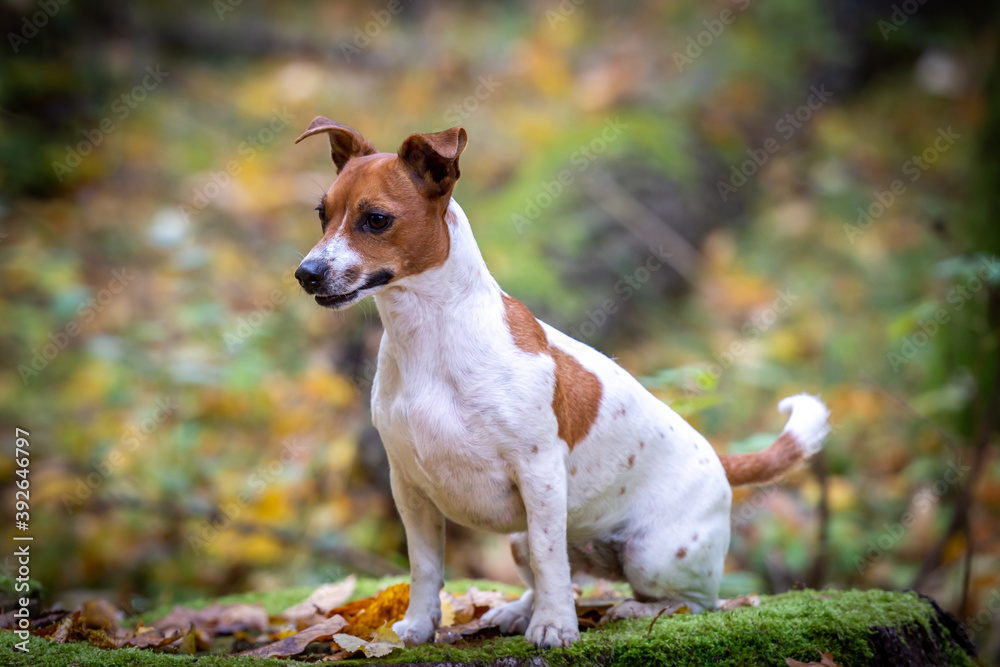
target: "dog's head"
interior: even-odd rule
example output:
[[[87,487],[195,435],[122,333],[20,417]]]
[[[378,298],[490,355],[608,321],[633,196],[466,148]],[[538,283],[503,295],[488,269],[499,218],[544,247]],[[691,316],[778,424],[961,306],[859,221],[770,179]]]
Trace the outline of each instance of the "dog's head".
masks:
[[[331,156],[339,175],[317,207],[324,235],[299,265],[294,275],[307,293],[312,294],[320,305],[337,309],[344,308],[400,280],[443,264],[448,256],[450,239],[445,216],[454,186],[459,177],[459,157],[468,141],[464,128],[455,128],[432,134],[413,134],[405,140],[397,153],[381,153],[356,130],[323,117],[317,117],[296,141],[321,133],[327,134],[331,148]]]

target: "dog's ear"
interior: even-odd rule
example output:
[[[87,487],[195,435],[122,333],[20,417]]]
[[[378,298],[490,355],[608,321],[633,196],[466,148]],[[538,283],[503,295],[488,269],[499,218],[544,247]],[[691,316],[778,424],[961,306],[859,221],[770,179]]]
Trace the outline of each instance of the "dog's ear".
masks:
[[[459,158],[467,143],[467,133],[462,127],[455,127],[444,131],[428,134],[413,134],[404,141],[398,153],[399,157],[408,168],[411,176],[419,188],[431,199],[449,195],[460,175]]]
[[[352,128],[318,115],[312,121],[306,131],[295,140],[296,144],[310,136],[321,133],[327,133],[330,141],[332,162],[336,165],[338,174],[350,158],[374,154],[378,151],[362,134]]]

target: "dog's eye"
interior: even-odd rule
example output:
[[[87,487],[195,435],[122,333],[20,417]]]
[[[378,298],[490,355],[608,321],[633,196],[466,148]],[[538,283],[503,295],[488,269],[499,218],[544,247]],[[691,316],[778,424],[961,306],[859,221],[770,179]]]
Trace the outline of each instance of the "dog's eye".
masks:
[[[325,227],[325,220],[324,207],[322,203],[314,209],[318,212],[318,217],[322,225]]]
[[[386,229],[391,222],[391,218],[387,215],[376,213],[371,213],[367,215],[366,226],[372,230],[379,231]]]

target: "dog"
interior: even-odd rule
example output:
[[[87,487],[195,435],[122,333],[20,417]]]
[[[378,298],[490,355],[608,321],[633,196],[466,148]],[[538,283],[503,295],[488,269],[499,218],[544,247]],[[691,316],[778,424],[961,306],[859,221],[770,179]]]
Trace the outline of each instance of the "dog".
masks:
[[[609,357],[534,318],[523,304],[503,291],[488,270],[463,210],[452,198],[468,133],[462,128],[408,136],[396,153],[380,153],[359,131],[319,116],[296,141],[325,133],[338,176],[317,207],[323,236],[299,264],[294,276],[319,305],[340,310],[372,295],[384,326],[371,398],[372,415],[389,459],[392,494],[405,528],[411,573],[410,600],[405,616],[392,627],[408,646],[432,640],[441,618],[439,592],[443,585],[445,519],[473,528],[511,535],[512,556],[528,591],[520,598],[491,610],[482,620],[506,633],[522,633],[538,648],[567,646],[580,637],[570,578],[575,572],[628,581],[635,598],[612,608],[611,619],[655,615],[668,604],[684,603],[693,613],[715,608],[729,542],[732,487],[774,480],[820,449],[828,431],[826,407],[817,398],[803,394],[783,399],[778,409],[790,414],[781,436],[763,452],[718,456],[704,437]]]

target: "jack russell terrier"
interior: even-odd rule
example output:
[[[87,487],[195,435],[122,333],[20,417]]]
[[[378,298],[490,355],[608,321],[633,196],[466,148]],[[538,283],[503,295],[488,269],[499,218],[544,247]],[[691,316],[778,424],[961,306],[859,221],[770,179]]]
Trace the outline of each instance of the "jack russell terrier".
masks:
[[[536,319],[523,304],[503,291],[488,271],[463,210],[451,197],[468,134],[461,128],[408,136],[397,153],[381,153],[356,130],[319,116],[296,141],[326,133],[338,176],[317,207],[324,234],[294,272],[299,283],[321,306],[341,310],[373,294],[384,328],[372,392],[372,413],[390,462],[392,492],[405,528],[411,572],[410,602],[405,617],[392,627],[408,645],[431,641],[441,618],[439,592],[443,584],[445,518],[476,529],[510,534],[514,560],[528,590],[520,599],[491,610],[482,620],[506,633],[522,633],[538,648],[566,646],[580,637],[571,584],[572,573],[629,581],[635,598],[613,608],[610,618],[653,616],[669,604],[685,603],[693,613],[715,608],[729,542],[732,487],[772,481],[820,449],[827,432],[828,411],[818,399],[805,394],[783,399],[778,408],[791,416],[775,443],[759,453],[718,456],[704,437],[610,358]]]

